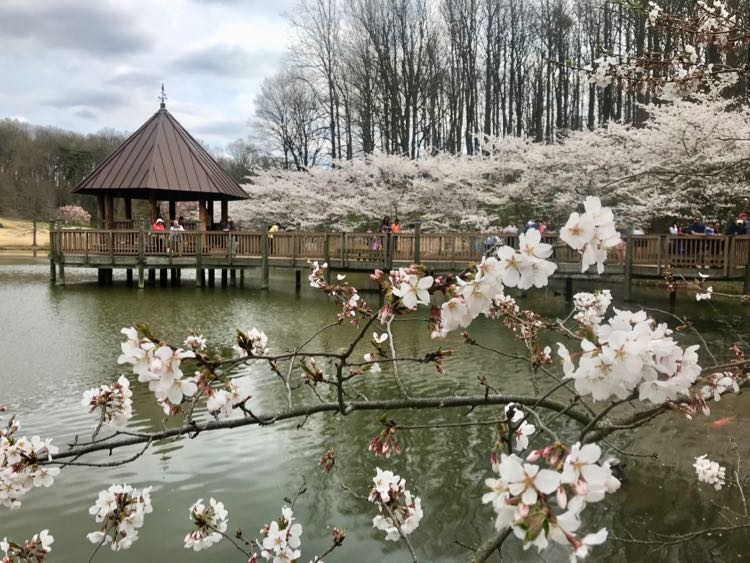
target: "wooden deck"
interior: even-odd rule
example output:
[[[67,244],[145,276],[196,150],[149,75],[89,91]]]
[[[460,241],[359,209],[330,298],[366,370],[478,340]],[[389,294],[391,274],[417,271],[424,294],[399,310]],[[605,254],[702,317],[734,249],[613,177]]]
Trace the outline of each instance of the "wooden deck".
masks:
[[[261,232],[209,232],[187,231],[176,234],[138,230],[88,230],[54,229],[50,232],[50,255],[51,277],[64,285],[64,267],[97,268],[101,270],[124,269],[138,272],[139,287],[144,285],[144,271],[195,269],[202,284],[204,270],[243,271],[248,268],[261,268],[263,280],[267,282],[269,268],[306,269],[308,261],[327,262],[332,271],[370,271],[376,268],[387,269],[418,263],[437,273],[460,272],[468,262],[479,260],[491,246],[487,243],[494,236],[503,244],[518,247],[518,236],[489,233],[404,233],[396,236],[366,233],[280,232],[271,237]],[[668,266],[677,275],[693,278],[699,271],[710,274],[712,279],[744,279],[750,251],[750,236],[692,236],[644,235],[632,237],[632,243],[610,252],[604,276],[609,277],[663,277]],[[593,272],[581,274],[579,254],[559,242],[556,235],[548,235],[543,241],[554,245],[553,259],[559,265],[555,277],[585,279],[599,277]]]

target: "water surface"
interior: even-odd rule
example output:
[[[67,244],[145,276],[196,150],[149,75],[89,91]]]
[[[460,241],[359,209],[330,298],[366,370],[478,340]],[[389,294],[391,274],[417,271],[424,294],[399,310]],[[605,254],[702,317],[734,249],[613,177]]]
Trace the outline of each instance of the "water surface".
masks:
[[[96,527],[87,511],[99,490],[123,481],[137,487],[152,486],[153,510],[132,549],[117,553],[101,550],[96,561],[243,561],[226,540],[201,554],[183,549],[181,540],[189,529],[188,508],[198,497],[222,499],[230,513],[230,531],[240,527],[253,538],[260,527],[278,516],[286,496],[293,495],[304,480],[308,491],[298,500],[296,513],[303,526],[303,562],[328,549],[331,526],[347,528],[348,540],[328,561],[399,562],[410,559],[400,545],[385,541],[371,526],[375,506],[351,497],[320,471],[317,460],[330,447],[335,448],[343,476],[353,488],[364,494],[377,466],[391,469],[406,477],[411,491],[422,496],[425,518],[412,540],[423,561],[445,562],[465,560],[470,553],[456,543],[475,544],[490,531],[493,511],[479,502],[490,472],[487,453],[494,442],[492,426],[471,426],[402,432],[405,453],[389,460],[375,459],[365,448],[379,429],[374,411],[345,416],[316,415],[299,428],[297,420],[157,443],[133,464],[111,468],[66,468],[51,489],[35,489],[25,496],[21,511],[0,510],[0,537],[25,538],[45,527],[55,536],[52,562],[85,562],[93,549],[84,536]],[[116,363],[122,327],[145,321],[166,337],[181,342],[188,328],[198,329],[223,352],[231,346],[234,329],[263,328],[275,352],[287,350],[335,318],[336,306],[308,287],[296,294],[291,277],[272,277],[271,291],[261,291],[251,277],[245,289],[197,289],[188,279],[182,288],[130,288],[118,277],[112,287],[97,287],[92,271],[68,269],[66,288],[50,286],[45,265],[0,265],[0,312],[4,330],[0,345],[0,402],[21,419],[24,434],[51,437],[60,447],[77,435],[88,436],[94,422],[80,404],[81,392],[123,373]],[[625,478],[621,491],[586,512],[585,529],[594,531],[603,524],[644,537],[648,532],[674,533],[721,523],[711,502],[729,502],[732,493],[714,493],[703,487],[697,495],[692,460],[701,453],[731,465],[728,437],[738,438],[744,459],[750,459],[747,414],[750,404],[747,394],[716,404],[713,417],[736,416],[729,426],[714,430],[702,416],[690,422],[673,413],[664,416],[632,438],[618,439],[617,446],[642,454],[658,453],[658,458],[625,458]],[[413,395],[430,396],[482,392],[475,379],[482,374],[502,393],[531,393],[533,389],[525,364],[462,346],[457,336],[444,345],[460,349],[460,355],[448,363],[448,374],[440,377],[432,367],[409,367],[402,376]],[[749,553],[750,535],[737,533],[728,538],[710,537],[666,553],[649,553],[638,547],[610,542],[595,551],[594,560],[732,560]],[[689,315],[718,351],[726,350],[748,327],[745,310],[732,305],[696,306],[688,296],[680,296],[678,313]],[[247,368],[255,382],[253,409],[267,414],[285,407],[285,395],[276,377],[264,365]],[[492,419],[500,409],[481,408],[472,411],[389,412],[403,425]],[[135,414],[129,429],[154,431],[161,427],[162,415],[151,394],[130,375],[135,394]],[[404,322],[395,324],[397,346],[402,355],[418,355],[433,346],[422,323]],[[471,332],[482,343],[510,350],[520,349],[506,330],[494,323],[478,320]],[[397,398],[391,376],[386,368],[381,375],[362,378],[355,389],[369,398]],[[532,293],[521,302],[554,317],[568,313],[563,299],[552,292]],[[319,337],[310,349],[336,351],[355,334],[351,327],[338,327]],[[667,309],[664,292],[639,288],[639,302]],[[504,550],[509,560],[539,561],[532,552],[522,552],[514,540]],[[564,551],[546,552],[546,561],[567,561]],[[316,400],[305,389],[298,391],[300,404]],[[124,449],[113,457],[132,453]]]

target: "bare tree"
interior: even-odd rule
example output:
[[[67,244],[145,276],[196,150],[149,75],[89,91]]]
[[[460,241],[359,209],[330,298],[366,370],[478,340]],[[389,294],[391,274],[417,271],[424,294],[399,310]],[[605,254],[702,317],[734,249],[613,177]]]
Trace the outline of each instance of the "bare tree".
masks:
[[[325,118],[308,79],[300,74],[289,69],[285,69],[274,75],[265,79],[260,94],[256,99],[256,128],[271,147],[271,151],[279,152],[283,158],[284,167],[303,170],[320,163],[325,144]]]

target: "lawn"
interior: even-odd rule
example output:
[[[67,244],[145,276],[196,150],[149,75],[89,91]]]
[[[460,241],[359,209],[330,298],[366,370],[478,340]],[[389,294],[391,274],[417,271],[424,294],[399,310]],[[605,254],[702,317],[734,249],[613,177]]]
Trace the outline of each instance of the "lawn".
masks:
[[[0,224],[3,226],[0,229],[0,249],[31,249],[33,242],[33,225],[31,220],[19,219],[13,219],[0,217]],[[39,248],[48,248],[49,244],[49,226],[47,222],[41,221],[37,223],[37,243]]]

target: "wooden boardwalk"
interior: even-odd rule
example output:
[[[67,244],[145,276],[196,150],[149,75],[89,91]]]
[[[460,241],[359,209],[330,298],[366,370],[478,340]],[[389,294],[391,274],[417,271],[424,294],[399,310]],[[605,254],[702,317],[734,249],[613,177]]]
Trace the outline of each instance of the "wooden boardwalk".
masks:
[[[50,271],[52,280],[65,285],[65,267],[98,268],[100,282],[107,283],[113,269],[126,269],[129,282],[136,271],[139,288],[144,286],[147,274],[152,282],[158,269],[162,282],[169,271],[179,280],[181,269],[196,269],[198,284],[204,285],[206,272],[212,285],[215,270],[221,270],[222,282],[226,283],[227,273],[233,281],[238,271],[243,278],[246,268],[260,268],[263,284],[267,287],[269,268],[289,268],[299,271],[307,269],[309,261],[327,262],[333,271],[371,271],[376,268],[389,269],[418,263],[437,273],[460,272],[468,262],[479,260],[491,247],[495,239],[500,243],[518,247],[518,236],[489,233],[437,233],[417,232],[394,235],[344,232],[280,232],[270,236],[261,232],[214,232],[186,231],[176,234],[143,230],[96,230],[50,229]],[[712,279],[745,279],[750,249],[750,236],[698,236],[634,235],[627,245],[610,251],[604,277],[629,280],[633,277],[663,278],[668,267],[676,275],[694,278],[699,271],[709,274]],[[579,254],[559,242],[555,233],[542,238],[554,246],[553,260],[559,265],[554,276],[569,279],[592,279],[600,277],[592,272],[581,274]]]

